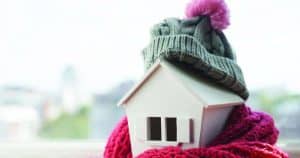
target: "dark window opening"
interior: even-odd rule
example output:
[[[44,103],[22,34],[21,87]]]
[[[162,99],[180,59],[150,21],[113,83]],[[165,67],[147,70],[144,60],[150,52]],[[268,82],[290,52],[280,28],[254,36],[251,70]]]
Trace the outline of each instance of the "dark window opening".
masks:
[[[153,140],[155,141],[163,139],[160,137],[162,137],[161,134],[161,118],[159,117],[151,117],[149,118],[148,119],[148,138],[149,140]]]
[[[166,137],[167,141],[177,141],[177,127],[176,118],[166,118]]]

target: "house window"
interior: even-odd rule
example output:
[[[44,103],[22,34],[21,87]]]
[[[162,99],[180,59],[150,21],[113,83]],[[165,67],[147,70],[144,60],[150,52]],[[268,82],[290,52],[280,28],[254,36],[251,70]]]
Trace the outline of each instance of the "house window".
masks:
[[[142,138],[146,138],[146,140],[151,141],[175,142],[188,143],[190,142],[190,129],[191,131],[190,124],[190,119],[186,119],[173,117],[147,117],[147,119],[146,128],[141,128],[146,124],[142,124],[135,130],[138,135],[138,133],[144,133],[142,131],[140,130],[145,131],[144,134],[147,134],[143,136],[143,135],[138,136]],[[142,130],[143,129],[148,129],[146,130]]]
[[[161,140],[162,136],[161,135],[161,118],[159,117],[149,117],[148,120],[148,140],[151,140],[156,141]]]
[[[165,119],[166,127],[166,140],[169,141],[177,141],[177,122],[176,118],[167,118]]]

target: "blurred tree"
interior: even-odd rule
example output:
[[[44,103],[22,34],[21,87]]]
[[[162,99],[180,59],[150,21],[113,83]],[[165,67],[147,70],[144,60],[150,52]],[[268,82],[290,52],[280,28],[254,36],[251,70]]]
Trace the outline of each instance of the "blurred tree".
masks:
[[[56,120],[44,123],[39,133],[39,136],[43,138],[60,139],[84,139],[88,138],[89,132],[89,116],[90,110],[89,106],[83,106],[77,113],[73,114],[69,114],[65,113],[63,114],[57,119]]]

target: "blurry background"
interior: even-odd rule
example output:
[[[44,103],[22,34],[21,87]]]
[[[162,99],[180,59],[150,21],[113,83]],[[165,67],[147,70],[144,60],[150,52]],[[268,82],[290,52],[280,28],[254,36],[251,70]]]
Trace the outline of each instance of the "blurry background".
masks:
[[[153,0],[149,1],[137,0],[50,0],[0,0],[0,141],[5,140],[29,141],[40,140],[106,140],[110,132],[124,113],[122,109],[116,106],[117,102],[143,74],[143,66],[140,51],[149,43],[149,31],[152,25],[167,17],[184,17],[184,11],[187,0]],[[272,114],[281,133],[280,138],[280,143],[295,146],[300,140],[300,56],[298,44],[300,21],[299,1],[291,0],[264,0],[240,1],[228,0],[227,2],[231,10],[231,26],[225,32],[237,55],[239,64],[243,70],[248,87],[252,93],[248,103],[255,108]]]

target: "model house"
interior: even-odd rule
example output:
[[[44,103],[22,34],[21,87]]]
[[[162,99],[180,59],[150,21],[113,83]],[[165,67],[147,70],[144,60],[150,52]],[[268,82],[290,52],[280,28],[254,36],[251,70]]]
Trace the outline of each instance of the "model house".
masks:
[[[132,148],[133,156],[136,156],[146,150],[153,148],[159,148],[169,146],[176,146],[180,145],[183,148],[190,148],[208,145],[222,130],[231,111],[235,105],[239,105],[244,102],[242,98],[230,91],[209,81],[187,68],[183,68],[183,66],[178,66],[163,59],[157,61],[148,71],[140,82],[120,101],[119,105],[125,108],[129,126],[130,138]]]

